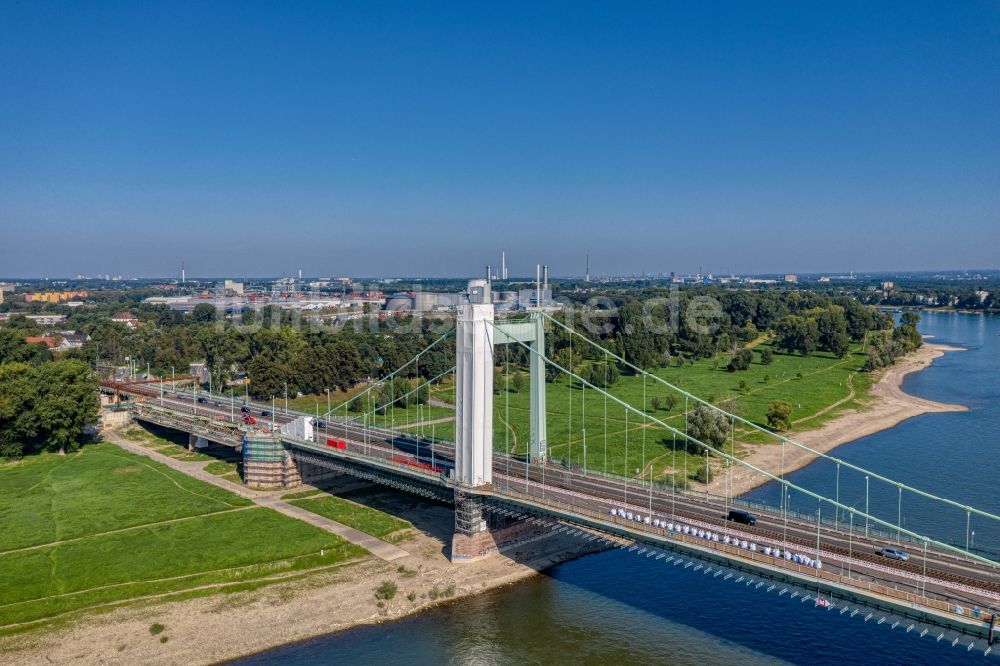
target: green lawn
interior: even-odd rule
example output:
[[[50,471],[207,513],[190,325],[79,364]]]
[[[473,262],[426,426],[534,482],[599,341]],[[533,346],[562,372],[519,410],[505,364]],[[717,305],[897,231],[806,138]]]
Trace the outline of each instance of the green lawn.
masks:
[[[200,586],[239,583],[364,557],[367,552],[329,533],[264,508],[254,507],[247,499],[193,479],[142,456],[136,456],[109,444],[96,444],[68,456],[42,455],[0,467],[0,523],[5,527],[0,532],[0,632],[13,630],[12,624],[41,620],[69,612],[146,596],[190,590]]]
[[[645,393],[645,414],[631,412],[592,389],[584,389],[577,382],[572,391],[565,377],[547,385],[547,416],[549,452],[554,457],[582,465],[585,430],[587,468],[648,477],[650,464],[655,478],[663,479],[684,468],[686,455],[680,448],[674,458],[673,434],[647,417],[654,417],[683,432],[684,428],[684,396],[677,393],[677,404],[672,410],[651,408],[653,395],[664,399],[672,391],[654,380],[624,375],[607,392],[641,410]],[[720,356],[718,369],[711,358],[700,360],[691,365],[658,369],[655,374],[676,386],[706,400],[734,399],[742,416],[759,425],[765,425],[768,405],[773,399],[791,402],[795,430],[813,428],[847,408],[856,407],[867,395],[871,375],[859,372],[865,358],[858,350],[843,360],[821,352],[808,357],[775,353],[770,365],[761,365],[757,353],[749,371],[731,373],[723,369],[728,358]],[[502,391],[494,397],[494,450],[524,454],[529,432],[529,393],[527,389],[519,393]],[[754,442],[776,441],[746,428],[737,428],[735,435],[737,453],[741,441]],[[697,454],[686,461],[689,476],[704,459]],[[439,428],[437,436],[447,438],[448,433]]]
[[[315,495],[308,498],[292,499],[289,503],[379,538],[395,542],[405,537],[405,530],[412,528],[412,524],[395,516],[343,498],[327,494]]]
[[[725,371],[728,355],[720,354],[717,362],[712,358],[656,370],[655,374],[670,383],[709,402],[733,398],[742,417],[765,427],[767,407],[772,400],[784,400],[792,404],[793,431],[815,428],[848,409],[861,407],[871,385],[871,374],[860,372],[866,358],[856,344],[845,360],[820,351],[808,357],[779,353],[767,341],[754,345],[753,361],[749,370],[732,373]],[[547,416],[549,453],[554,457],[582,466],[585,431],[587,468],[634,476],[651,474],[662,481],[674,474],[693,476],[695,468],[705,463],[702,455],[688,456],[681,448],[675,455],[672,432],[640,414],[630,412],[591,389],[583,390],[578,383],[571,389],[566,377],[547,385]],[[517,393],[504,379],[503,371],[498,369],[504,389],[494,397],[494,449],[523,456],[529,435],[529,389]],[[454,409],[435,404],[393,409],[389,414],[374,417],[376,423],[447,441],[454,441]],[[642,411],[645,392],[645,414],[684,431],[684,396],[676,392],[677,404],[672,410],[651,407],[654,395],[664,400],[672,390],[652,380],[624,375],[608,392]],[[749,444],[776,443],[775,437],[737,426],[733,450],[738,454]],[[432,386],[431,397],[444,402],[454,403],[454,379]],[[760,364],[760,349],[772,349],[772,364]],[[433,427],[423,422],[437,420]]]

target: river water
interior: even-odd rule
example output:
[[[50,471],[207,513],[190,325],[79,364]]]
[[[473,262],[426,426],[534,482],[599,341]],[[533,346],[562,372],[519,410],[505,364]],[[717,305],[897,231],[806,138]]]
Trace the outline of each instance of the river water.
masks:
[[[820,609],[776,589],[705,573],[698,563],[685,567],[616,549],[565,563],[516,586],[468,598],[386,625],[361,627],[262,653],[237,662],[243,666],[347,664],[779,664],[917,664],[1000,663],[984,657],[981,646],[972,651],[952,646],[950,637],[940,642],[905,631],[906,622],[892,629],[892,619],[884,623]],[[954,314],[925,314],[920,329],[936,341],[966,347],[968,352],[947,354],[925,371],[908,376],[903,389],[923,397],[971,406],[970,412],[926,415],[837,449],[837,457],[925,489],[996,512],[1000,509],[1000,438],[993,429],[1000,423],[1000,319]],[[908,495],[903,502],[904,526],[958,541],[966,538],[964,511],[945,517]],[[833,493],[835,465],[821,462],[788,476],[803,486]],[[896,520],[898,501],[895,489],[871,486],[871,512]],[[843,502],[864,507],[864,480],[842,472],[840,491]],[[973,520],[976,545],[1000,546],[997,531]],[[754,498],[777,504],[779,492],[764,486],[752,493]],[[811,510],[804,498],[791,497],[792,509]]]

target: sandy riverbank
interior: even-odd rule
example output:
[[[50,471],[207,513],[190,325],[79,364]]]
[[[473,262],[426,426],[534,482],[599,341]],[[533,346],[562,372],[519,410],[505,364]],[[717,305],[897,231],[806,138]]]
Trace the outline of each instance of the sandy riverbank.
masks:
[[[895,426],[907,419],[927,413],[967,411],[966,406],[932,401],[905,393],[901,386],[906,375],[926,368],[936,359],[948,352],[966,351],[962,348],[925,342],[917,351],[911,353],[883,372],[870,391],[871,403],[861,410],[849,410],[814,430],[788,433],[789,438],[821,453],[827,453],[841,445]],[[740,495],[768,481],[764,478],[743,468],[735,468],[729,482],[726,474],[720,474],[710,487],[711,492],[724,494],[730,482],[733,495]],[[777,475],[782,471],[782,447],[777,445],[749,445],[753,451],[744,459],[753,465]],[[793,446],[785,445],[783,469],[786,473],[802,468],[815,460],[818,456]]]
[[[372,557],[361,562],[315,574],[298,581],[275,584],[259,590],[143,606],[130,606],[102,615],[87,615],[68,628],[36,631],[25,635],[0,638],[0,660],[5,664],[212,664],[355,626],[391,621],[437,604],[513,584],[558,563],[601,550],[599,546],[565,535],[548,535],[512,548],[503,554],[467,564],[452,565],[446,556],[454,518],[450,507],[425,503],[415,510],[412,500],[401,500],[401,514],[416,525],[413,537],[399,544],[410,555],[391,563]],[[383,580],[396,581],[398,593],[381,608],[373,592]],[[452,596],[430,600],[432,589],[442,593],[453,588]],[[149,627],[155,623],[165,626],[161,634],[152,635]],[[406,598],[411,592],[416,596],[413,602]],[[400,573],[400,565],[411,573]]]

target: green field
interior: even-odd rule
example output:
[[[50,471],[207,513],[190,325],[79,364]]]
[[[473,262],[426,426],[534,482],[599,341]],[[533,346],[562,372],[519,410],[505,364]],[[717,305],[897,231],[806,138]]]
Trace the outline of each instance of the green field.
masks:
[[[136,456],[110,444],[96,444],[68,456],[40,455],[0,467],[0,523],[4,528],[0,533],[0,633],[20,630],[17,624],[49,619],[79,610],[105,607],[141,597],[155,598],[178,593],[211,593],[254,582],[260,585],[290,574],[366,557],[364,550],[326,532],[252,503],[224,490],[193,479],[142,456]]]
[[[412,524],[389,514],[337,496],[326,494],[312,494],[305,498],[291,498],[289,503],[371,535],[392,542],[397,542],[405,538],[408,530],[412,528]]]
[[[685,454],[681,446],[674,455],[673,433],[651,420],[655,418],[683,432],[685,407],[684,396],[675,392],[677,403],[670,412],[663,406],[654,411],[651,401],[655,395],[663,399],[673,391],[653,380],[624,375],[607,392],[643,412],[631,412],[596,391],[575,383],[572,391],[566,376],[547,385],[547,418],[549,455],[582,466],[584,434],[586,430],[587,469],[598,470],[664,480],[687,467],[689,477],[704,460],[703,456]],[[855,408],[867,395],[871,375],[859,372],[865,358],[857,349],[844,360],[821,352],[807,357],[775,353],[771,365],[760,365],[757,353],[748,371],[729,373],[724,368],[727,359],[721,358],[717,368],[712,359],[702,359],[690,365],[657,369],[655,375],[686,391],[711,403],[732,398],[741,416],[764,427],[769,402],[782,399],[791,403],[794,430],[814,428],[848,408]],[[524,454],[529,432],[529,391],[503,391],[494,397],[494,450]],[[736,427],[733,449],[740,454],[742,442],[762,443],[776,440],[752,431],[749,427]]]

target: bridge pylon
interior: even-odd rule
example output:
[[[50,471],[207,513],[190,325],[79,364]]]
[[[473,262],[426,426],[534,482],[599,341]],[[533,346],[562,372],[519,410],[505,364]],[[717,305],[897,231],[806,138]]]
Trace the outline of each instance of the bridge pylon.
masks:
[[[544,319],[538,311],[518,320],[495,322],[489,283],[485,280],[471,280],[468,287],[469,304],[460,305],[456,327],[456,454],[455,477],[459,484],[472,487],[492,483],[494,369],[496,364],[495,349],[496,345],[522,343],[540,352],[530,355],[530,462],[537,463],[547,459],[546,424],[546,395],[544,357]]]

